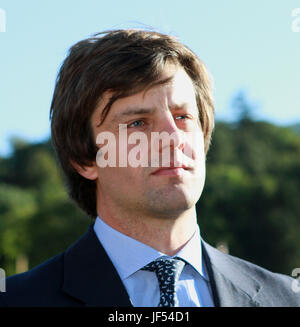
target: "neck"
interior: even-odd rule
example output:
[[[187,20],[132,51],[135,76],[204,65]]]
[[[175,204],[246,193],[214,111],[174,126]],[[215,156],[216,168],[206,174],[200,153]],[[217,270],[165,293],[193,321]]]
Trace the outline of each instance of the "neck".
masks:
[[[195,206],[174,217],[168,217],[160,218],[136,214],[133,215],[114,212],[106,212],[102,210],[98,210],[99,216],[105,222],[113,228],[124,234],[137,240],[167,255],[172,256],[176,254],[189,240],[196,230],[197,222]]]

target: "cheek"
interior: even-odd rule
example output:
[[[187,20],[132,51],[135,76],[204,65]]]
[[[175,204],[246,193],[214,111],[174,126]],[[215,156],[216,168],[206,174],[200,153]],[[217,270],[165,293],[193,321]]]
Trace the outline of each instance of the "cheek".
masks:
[[[198,139],[196,143],[194,148],[194,152],[195,160],[202,161],[204,162],[205,160],[204,142],[204,141],[201,137],[200,139]]]
[[[150,145],[149,138],[143,133],[135,132],[137,133],[132,133],[128,139],[127,144],[120,144],[119,152],[120,166],[123,167],[134,168],[133,173],[141,174],[140,167],[149,167],[149,161],[150,155],[149,151],[150,149]]]
[[[116,193],[120,192],[128,195],[135,190],[139,188],[139,185],[143,185],[144,181],[143,180],[143,176],[140,168],[126,167],[109,167],[105,168],[99,168],[99,177],[97,181],[103,192],[110,193]]]
[[[185,144],[184,151],[185,155],[195,161],[201,161],[205,159],[204,144],[204,139],[202,131],[199,131],[195,132],[191,132],[185,133]]]

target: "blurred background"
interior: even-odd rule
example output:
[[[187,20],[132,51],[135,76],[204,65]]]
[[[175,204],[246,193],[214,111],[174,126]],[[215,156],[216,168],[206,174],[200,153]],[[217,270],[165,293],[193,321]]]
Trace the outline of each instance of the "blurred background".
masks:
[[[153,28],[161,32],[175,35],[201,58],[213,76],[217,123],[207,161],[207,176],[205,189],[197,205],[198,218],[202,236],[205,240],[223,251],[240,257],[274,271],[289,274],[296,267],[300,267],[300,61],[300,18],[299,1],[217,0],[206,1],[196,0],[106,1],[98,0],[72,1],[68,0],[36,1],[5,0],[0,2],[0,164],[0,267],[6,270],[8,276],[31,268],[65,249],[83,233],[92,222],[67,196],[62,175],[55,160],[49,137],[49,109],[57,72],[71,45],[80,40],[103,30],[121,28]]]

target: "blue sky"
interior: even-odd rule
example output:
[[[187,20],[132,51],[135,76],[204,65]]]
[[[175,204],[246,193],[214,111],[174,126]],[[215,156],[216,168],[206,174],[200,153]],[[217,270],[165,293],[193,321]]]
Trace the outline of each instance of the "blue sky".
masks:
[[[230,105],[232,97],[240,90],[244,90],[251,101],[257,104],[256,117],[282,125],[300,122],[300,32],[292,32],[292,23],[299,17],[291,17],[292,10],[300,7],[300,1],[216,0],[205,1],[197,0],[153,0],[149,1],[123,0],[106,1],[96,0],[52,0],[36,1],[0,0],[0,8],[5,11],[6,21],[5,31],[0,33],[0,156],[9,154],[9,141],[11,137],[16,136],[32,141],[42,140],[49,136],[49,110],[57,71],[69,48],[72,44],[97,32],[114,28],[140,27],[149,25],[163,32],[178,36],[180,40],[191,48],[204,62],[213,76],[216,108],[216,118],[229,120],[234,117]]]

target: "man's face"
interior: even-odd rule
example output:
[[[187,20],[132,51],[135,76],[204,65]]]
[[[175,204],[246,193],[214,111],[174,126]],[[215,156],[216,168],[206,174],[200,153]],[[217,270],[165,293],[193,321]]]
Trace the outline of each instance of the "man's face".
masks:
[[[194,88],[191,80],[183,68],[172,65],[167,65],[161,79],[172,77],[171,81],[166,84],[158,85],[134,95],[119,99],[114,103],[104,121],[98,128],[102,111],[109,99],[109,93],[104,97],[92,117],[92,123],[95,140],[102,132],[110,132],[115,137],[116,167],[97,167],[97,203],[98,213],[101,217],[101,212],[113,212],[117,208],[118,212],[162,218],[174,217],[193,207],[199,198],[203,189],[205,177],[205,164],[204,139],[200,123]],[[155,134],[164,132],[164,136],[172,134],[173,140],[168,144],[153,142]],[[145,136],[138,147],[139,142],[132,144],[128,144],[128,138],[137,132]],[[144,164],[137,167],[132,167],[133,152],[138,160],[144,158]],[[120,155],[123,156],[122,160],[124,164],[124,153],[127,157],[126,167],[119,167]],[[127,139],[119,140],[119,136],[124,134],[126,129]],[[141,150],[134,153],[133,148]],[[119,124],[123,124],[121,130]],[[104,145],[98,145],[100,149]]]

